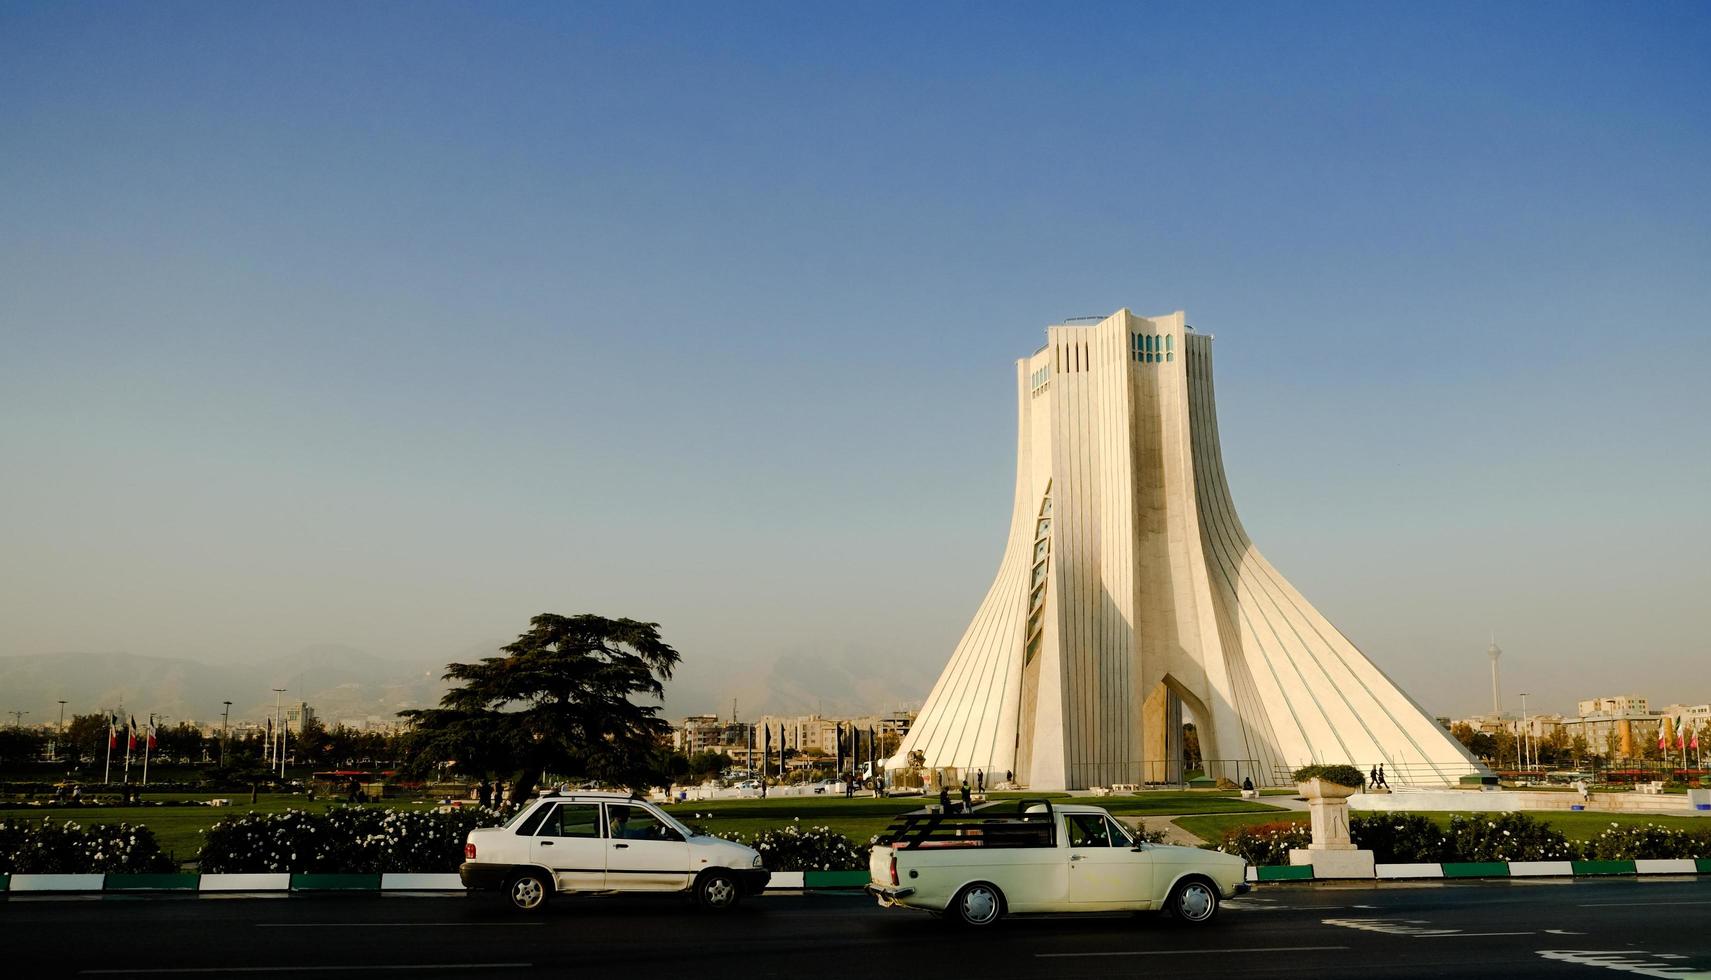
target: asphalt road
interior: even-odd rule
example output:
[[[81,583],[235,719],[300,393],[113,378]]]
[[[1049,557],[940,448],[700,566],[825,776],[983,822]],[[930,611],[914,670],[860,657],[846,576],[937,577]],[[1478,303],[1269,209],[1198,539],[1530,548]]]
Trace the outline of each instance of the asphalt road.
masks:
[[[763,897],[721,917],[695,911],[676,898],[562,898],[536,918],[514,915],[490,897],[411,898],[379,895],[272,898],[12,897],[0,904],[0,977],[315,976],[524,977],[534,973],[612,978],[659,976],[820,978],[885,974],[953,978],[1173,976],[1600,977],[1711,977],[1711,879],[1270,886],[1229,904],[1217,924],[1190,930],[1158,916],[1080,916],[1006,920],[991,932],[960,932],[925,914],[880,910],[862,896],[817,894]]]

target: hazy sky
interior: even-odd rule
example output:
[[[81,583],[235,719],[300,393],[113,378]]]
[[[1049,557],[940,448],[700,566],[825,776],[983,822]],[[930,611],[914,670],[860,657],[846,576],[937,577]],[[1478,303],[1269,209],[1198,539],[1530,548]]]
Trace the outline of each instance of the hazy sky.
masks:
[[[1611,692],[1711,700],[1707,543],[1711,538],[1711,9],[1703,4],[899,4],[3,4],[0,21],[0,655],[92,650],[251,660],[344,642],[389,657],[442,660],[510,638],[541,610],[652,618],[686,657],[676,711],[706,709],[739,678],[782,655],[851,658],[931,684],[992,578],[1007,530],[1014,461],[1014,363],[1064,316],[1182,310],[1216,341],[1221,428],[1232,488],[1250,534],[1307,597],[1433,712],[1461,714],[1486,707],[1488,633],[1506,648],[1507,691],[1532,690],[1535,709]]]

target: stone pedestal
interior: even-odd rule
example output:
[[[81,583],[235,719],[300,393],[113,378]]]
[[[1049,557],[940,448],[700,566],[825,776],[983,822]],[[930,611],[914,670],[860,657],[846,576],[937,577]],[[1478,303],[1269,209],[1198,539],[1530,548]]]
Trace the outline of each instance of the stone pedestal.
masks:
[[[1375,878],[1374,854],[1369,850],[1358,849],[1352,840],[1349,829],[1348,798],[1360,790],[1356,787],[1347,787],[1315,778],[1297,785],[1309,805],[1313,841],[1306,849],[1291,849],[1290,856],[1291,865],[1313,865],[1315,878]]]
[[[1290,850],[1290,865],[1311,865],[1315,879],[1375,878],[1375,862],[1373,852],[1369,850],[1314,850],[1310,848]]]

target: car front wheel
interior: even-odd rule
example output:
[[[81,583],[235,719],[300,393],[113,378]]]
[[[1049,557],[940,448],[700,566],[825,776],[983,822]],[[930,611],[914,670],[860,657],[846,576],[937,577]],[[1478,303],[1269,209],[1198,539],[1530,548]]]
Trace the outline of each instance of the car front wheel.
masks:
[[[1220,899],[1217,889],[1205,879],[1191,878],[1180,882],[1172,892],[1166,907],[1176,919],[1188,925],[1203,925],[1212,921],[1218,912]]]
[[[970,928],[992,926],[1003,916],[1003,897],[995,886],[980,881],[964,887],[956,896],[946,912],[956,924]]]
[[[715,911],[725,911],[737,905],[742,895],[735,880],[731,875],[715,871],[711,871],[703,875],[696,886],[696,899],[702,907]]]
[[[544,907],[551,893],[551,884],[542,874],[535,872],[525,872],[511,879],[506,888],[506,896],[512,907],[521,911],[532,912],[540,910]]]

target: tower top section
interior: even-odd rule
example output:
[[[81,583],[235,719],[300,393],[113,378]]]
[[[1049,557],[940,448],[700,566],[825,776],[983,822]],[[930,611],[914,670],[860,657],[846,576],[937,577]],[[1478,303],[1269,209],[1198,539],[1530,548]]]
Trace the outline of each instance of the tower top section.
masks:
[[[1124,319],[1138,323],[1152,323],[1163,324],[1176,320],[1186,321],[1186,312],[1178,310],[1172,313],[1144,317],[1134,313],[1127,308],[1122,308],[1105,317],[1088,316],[1069,317],[1059,322],[1048,324],[1048,333],[1055,331],[1093,331],[1103,327],[1115,320]],[[1184,327],[1192,332],[1193,327]]]

